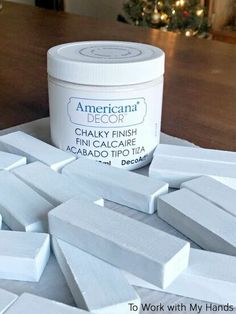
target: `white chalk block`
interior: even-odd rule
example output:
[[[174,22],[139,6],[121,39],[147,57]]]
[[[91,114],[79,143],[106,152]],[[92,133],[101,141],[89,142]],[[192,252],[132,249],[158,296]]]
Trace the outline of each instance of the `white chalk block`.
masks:
[[[61,269],[65,277],[71,292],[78,307],[89,311],[93,313],[102,314],[108,313],[117,314],[126,314],[130,313],[130,309],[128,303],[133,303],[139,307],[141,302],[135,290],[128,282],[121,270],[65,242],[55,238],[53,238],[53,249]]]
[[[0,288],[0,314],[6,313],[5,312],[13,303],[18,297],[17,295],[10,292],[6,290]]]
[[[229,178],[236,178],[236,164],[232,164],[228,163],[206,161],[202,160],[198,160],[183,158],[164,156],[155,156],[150,166],[149,171],[149,176],[158,179],[163,180],[169,183],[170,187],[179,188],[182,183],[186,181],[194,179],[200,176],[215,176]]]
[[[50,239],[48,234],[40,233],[19,232],[13,231],[0,231],[0,279],[5,279],[27,281],[39,281],[42,273],[47,263],[50,253]]]
[[[134,173],[124,169],[120,169],[110,166],[85,158],[81,158],[66,166],[62,169],[62,173],[74,178],[76,183],[78,182],[84,186],[89,190],[93,190],[97,194],[108,200],[119,203],[126,206],[151,214],[156,211],[157,203],[157,197],[162,194],[168,192],[168,185],[167,183]]]
[[[236,190],[236,178],[230,178],[222,177],[212,176],[213,178],[219,182],[220,182],[225,185],[229,187],[234,190]]]
[[[76,159],[70,154],[63,151],[52,146],[21,131],[11,133],[7,134],[0,137],[0,149],[8,152],[22,155],[26,157],[30,163],[38,160],[52,168],[53,170],[58,171],[65,165]]]
[[[232,256],[195,249],[190,249],[190,255],[189,266],[167,289],[163,290],[131,274],[127,273],[125,275],[128,280],[132,285],[174,294],[208,302],[220,304],[226,304],[228,303],[236,307],[236,257]]]
[[[195,193],[216,205],[224,210],[230,214],[236,217],[236,191],[214,179],[214,178],[204,176],[193,180],[187,181],[180,186],[189,190]]]
[[[5,152],[0,151],[0,170],[11,170],[19,166],[26,164],[26,157],[23,157],[18,155],[12,154]]]
[[[236,255],[236,218],[226,212],[213,204],[194,193],[188,190],[183,188],[184,189],[161,196],[158,201],[158,215],[164,220],[206,250],[232,255]]]
[[[24,293],[17,299],[15,303],[3,314],[43,314],[41,313],[50,314],[85,314],[89,312],[82,310],[51,300],[37,296],[32,294]]]
[[[53,205],[37,193],[13,174],[7,171],[0,171],[0,212],[3,218],[3,221],[7,224],[9,228],[13,230],[20,231],[47,232],[48,228],[48,212],[53,209]]]
[[[103,200],[101,197],[97,196],[90,191],[84,187],[76,185],[70,178],[62,174],[56,172],[51,169],[47,166],[40,162],[34,162],[21,167],[14,170],[13,173],[32,188],[38,193],[42,195],[46,199],[55,206],[57,206],[66,201],[78,195],[90,199],[103,206]]]
[[[202,148],[198,147],[182,146],[178,145],[160,144],[159,144],[156,149],[154,153],[154,156],[167,156],[177,158],[200,160],[220,163],[231,164],[236,164],[236,152],[220,150]]]
[[[161,287],[166,287],[188,266],[189,247],[189,243],[166,233],[104,207],[101,207],[89,201],[80,199],[72,199],[56,208],[49,213],[49,230],[52,235],[71,244],[120,268],[126,270],[154,283]]]

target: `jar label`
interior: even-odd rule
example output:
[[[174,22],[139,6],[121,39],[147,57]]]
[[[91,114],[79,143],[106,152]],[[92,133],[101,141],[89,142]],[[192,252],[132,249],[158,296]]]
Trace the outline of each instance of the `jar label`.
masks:
[[[59,84],[49,81],[49,94],[51,129],[51,135],[53,144],[62,149],[73,154],[77,157],[87,157],[113,166],[130,169],[138,168],[147,164],[151,161],[153,151],[159,142],[162,101],[162,93],[163,87],[162,82],[158,84],[148,84],[147,88],[120,89],[110,90],[95,88],[91,90],[71,86]]]

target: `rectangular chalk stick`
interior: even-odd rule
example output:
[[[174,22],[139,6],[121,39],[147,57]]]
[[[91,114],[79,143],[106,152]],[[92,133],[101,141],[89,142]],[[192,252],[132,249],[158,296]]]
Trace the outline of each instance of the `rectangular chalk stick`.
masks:
[[[135,290],[128,282],[121,270],[65,242],[55,238],[53,238],[53,248],[56,258],[65,277],[71,292],[78,307],[89,311],[93,313],[101,314],[105,313],[120,314],[126,314],[130,313],[130,309],[128,303],[132,303],[139,307],[141,302]]]
[[[236,217],[236,191],[218,181],[210,177],[204,176],[196,179],[185,182],[181,185],[181,188],[185,188],[195,193],[216,205],[224,210],[230,214]]]
[[[26,164],[26,157],[21,156],[14,154],[9,153],[0,151],[0,170],[11,170],[19,166]]]
[[[234,217],[215,205],[192,192],[184,188],[183,189],[161,196],[158,201],[158,215],[164,220],[196,243],[201,247],[207,250],[232,255],[236,255],[236,217]]]
[[[63,151],[53,146],[48,144],[21,131],[16,132],[11,133],[1,136],[0,137],[0,150],[6,151],[10,153],[13,153],[25,156],[29,162],[37,161],[38,160],[52,168],[53,170],[58,171],[65,165],[76,159],[70,154]]]
[[[4,314],[43,314],[41,313],[50,314],[85,314],[89,312],[82,310],[81,310],[74,307],[70,306],[51,300],[27,293],[23,293],[14,303]]]
[[[170,187],[179,188],[182,183],[186,181],[191,180],[200,176],[214,176],[230,178],[236,178],[236,164],[225,163],[219,162],[214,162],[202,160],[198,160],[183,158],[164,156],[155,156],[150,166],[149,171],[149,176],[156,179],[163,180],[169,183]]]
[[[50,253],[50,239],[48,234],[40,233],[23,232],[13,231],[7,231],[3,230],[5,231],[0,231],[0,279],[5,279],[27,281],[39,281],[42,273],[47,263]]]
[[[177,158],[189,159],[198,160],[221,163],[230,164],[236,164],[236,152],[220,150],[202,148],[198,147],[182,146],[178,145],[160,144],[159,144],[156,149],[154,153],[154,156],[167,156]]]
[[[236,307],[236,257],[202,250],[190,249],[190,255],[189,266],[167,289],[163,290],[143,280],[128,273],[124,274],[131,284],[137,286],[182,296],[213,303],[220,304],[226,304],[228,303]]]
[[[67,175],[74,179],[76,183],[80,183],[89,190],[93,190],[97,194],[108,200],[119,203],[126,206],[151,214],[156,211],[157,201],[157,197],[162,194],[168,192],[168,184],[162,181],[150,178],[131,172],[127,170],[114,167],[85,158],[81,158],[66,166],[62,169],[62,173]]]
[[[225,185],[229,187],[234,190],[236,190],[236,178],[230,178],[222,177],[212,176],[213,178],[219,182],[220,182]]]
[[[40,162],[34,162],[16,169],[13,172],[15,175],[27,184],[51,203],[55,206],[57,206],[66,201],[78,195],[90,199],[103,207],[103,199],[81,185],[76,184],[69,177],[54,171],[47,166]]]
[[[23,182],[13,174],[7,171],[0,171],[0,212],[3,218],[3,221],[7,224],[10,229],[17,231],[45,232],[47,232],[48,228],[48,212],[55,207]]]
[[[6,290],[0,288],[0,314],[6,313],[5,312],[13,303],[18,297],[17,295]]]
[[[99,206],[89,201],[82,199],[72,199],[56,208],[49,213],[49,230],[52,235],[110,263],[115,266],[131,272],[162,287],[166,287],[188,266],[189,247],[189,243],[152,227],[104,207]]]

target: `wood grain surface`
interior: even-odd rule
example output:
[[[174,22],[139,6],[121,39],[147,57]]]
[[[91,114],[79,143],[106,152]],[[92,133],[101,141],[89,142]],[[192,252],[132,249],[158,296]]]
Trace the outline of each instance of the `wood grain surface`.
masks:
[[[187,139],[201,146],[221,149],[236,150],[236,45],[227,44],[215,41],[187,38],[177,34],[161,32],[157,30],[136,27],[116,22],[107,21],[43,9],[35,7],[4,2],[4,7],[0,14],[0,129],[12,126],[48,115],[47,75],[46,70],[46,53],[49,47],[66,42],[86,40],[124,40],[141,42],[151,44],[162,48],[166,53],[166,67],[163,110],[162,131],[175,136]]]

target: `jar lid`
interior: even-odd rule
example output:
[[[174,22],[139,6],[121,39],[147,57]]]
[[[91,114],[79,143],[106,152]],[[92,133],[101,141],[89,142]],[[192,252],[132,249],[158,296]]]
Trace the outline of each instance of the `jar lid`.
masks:
[[[132,42],[114,41],[84,41],[80,42],[70,43],[56,46],[48,50],[47,60],[48,62],[47,66],[48,74],[54,78],[73,83],[91,85],[125,85],[141,83],[153,80],[164,74],[164,63],[165,53],[160,49],[150,45]]]

